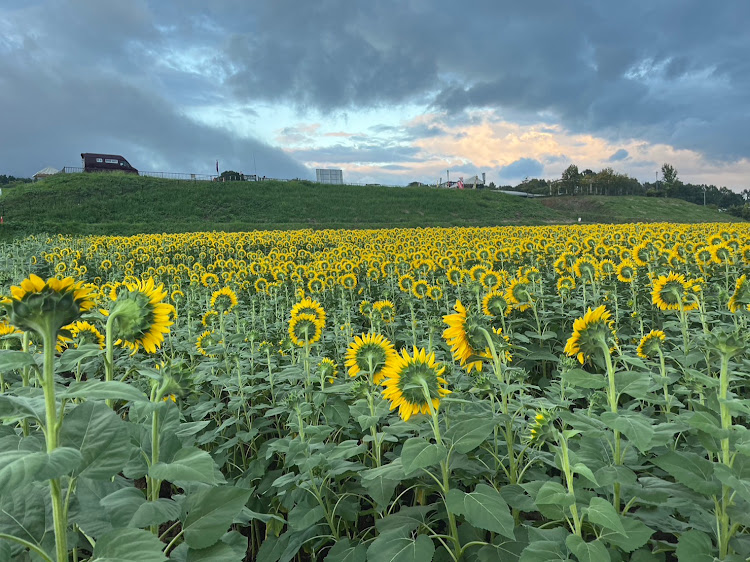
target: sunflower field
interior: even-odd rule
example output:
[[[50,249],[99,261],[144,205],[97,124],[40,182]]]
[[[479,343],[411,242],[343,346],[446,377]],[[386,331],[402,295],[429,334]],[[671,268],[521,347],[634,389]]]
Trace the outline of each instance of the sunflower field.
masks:
[[[167,234],[126,237],[30,237],[1,246],[0,291],[0,561],[313,561],[341,562],[516,561],[744,561],[750,559],[750,401],[746,400],[750,367],[748,316],[750,312],[750,228],[746,224],[624,225]]]

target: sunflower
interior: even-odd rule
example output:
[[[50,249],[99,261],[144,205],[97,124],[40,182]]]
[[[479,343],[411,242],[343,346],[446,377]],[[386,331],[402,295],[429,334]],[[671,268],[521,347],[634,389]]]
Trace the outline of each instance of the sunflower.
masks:
[[[431,408],[437,412],[441,398],[452,392],[444,387],[447,383],[442,376],[445,370],[443,365],[436,362],[434,353],[427,354],[425,350],[414,347],[412,355],[403,350],[401,355],[397,355],[393,362],[383,369],[384,383],[383,397],[390,402],[390,409],[393,410],[398,407],[400,417],[407,422],[411,416],[419,413],[428,414]]]
[[[593,256],[585,255],[576,260],[573,266],[573,272],[575,276],[582,279],[584,283],[594,283],[599,274],[599,264],[597,259]]]
[[[227,315],[238,303],[237,297],[234,291],[229,287],[226,286],[213,292],[210,301],[210,307]]]
[[[293,344],[302,347],[313,344],[321,339],[324,322],[325,321],[310,313],[304,312],[291,317],[288,330],[289,336]]]
[[[360,302],[359,309],[360,313],[364,316],[370,316],[370,315],[372,311],[372,304],[369,300],[364,300]]]
[[[567,342],[564,350],[567,355],[577,357],[580,363],[584,363],[585,359],[603,349],[609,350],[611,341],[615,339],[614,324],[610,312],[602,305],[592,311],[590,307],[584,316],[575,320],[573,326],[574,330]]]
[[[455,314],[443,316],[443,320],[449,326],[442,334],[451,348],[451,352],[455,360],[470,373],[472,369],[482,370],[483,358],[489,360],[492,356],[486,340],[485,331],[489,332],[489,327],[485,326],[480,317],[469,312],[463,305],[459,299],[454,306]]]
[[[337,367],[333,360],[327,358],[323,358],[318,364],[319,374],[320,372],[321,379],[328,379],[329,384],[333,384],[335,378],[338,373]]]
[[[744,274],[736,280],[735,290],[729,300],[728,305],[729,310],[734,313],[744,307],[747,308],[750,303],[750,283],[749,285],[745,274]]]
[[[346,273],[339,278],[339,283],[343,288],[347,290],[352,291],[357,287],[357,277],[352,273]]]
[[[629,258],[625,258],[617,265],[616,269],[617,279],[624,283],[632,283],[637,275],[637,271],[635,263]]]
[[[372,376],[373,383],[379,384],[383,377],[383,371],[394,359],[397,355],[392,343],[384,335],[368,333],[362,336],[357,336],[349,346],[345,355],[345,366],[348,370],[350,377],[355,377],[363,372]]]
[[[396,314],[396,309],[394,303],[389,300],[382,300],[374,303],[372,307],[373,312],[379,314],[381,319],[385,324],[389,324],[393,322],[395,318]]]
[[[291,309],[290,314],[293,317],[302,314],[312,314],[321,324],[321,329],[325,325],[326,319],[326,312],[320,303],[316,300],[309,298],[303,298],[300,302],[296,303]]]
[[[212,288],[219,284],[219,279],[216,274],[206,272],[201,277],[201,283],[204,287],[208,288]]]
[[[637,348],[637,355],[642,358],[645,359],[652,357],[658,353],[661,346],[667,337],[664,332],[660,330],[652,330],[642,338]]]
[[[686,311],[693,310],[698,307],[698,303],[692,294],[692,288],[695,281],[687,280],[684,275],[671,272],[667,275],[662,275],[652,281],[652,303],[657,306],[660,310],[680,310],[680,308]]]
[[[500,285],[502,281],[500,274],[498,272],[489,270],[485,272],[480,278],[480,282],[484,288],[491,291],[497,289]]]
[[[559,295],[564,296],[569,296],[576,286],[574,278],[566,275],[559,278],[556,283],[557,290]]]
[[[431,300],[436,301],[440,300],[443,294],[442,290],[439,286],[435,285],[436,286],[431,286],[428,290],[427,295]]]
[[[466,274],[461,268],[456,266],[452,266],[446,270],[446,276],[450,284],[457,286],[462,282]]]
[[[320,277],[314,277],[308,280],[307,286],[309,291],[313,294],[317,294],[323,292],[325,288],[325,280]]]
[[[406,293],[410,292],[412,287],[414,283],[414,278],[408,274],[404,274],[399,277],[398,284],[400,290]]]
[[[209,310],[202,315],[201,322],[202,325],[207,328],[210,328],[214,326],[218,323],[218,312],[215,310]]]
[[[211,358],[215,358],[217,354],[208,353],[208,347],[218,345],[222,341],[218,338],[213,330],[205,330],[196,338],[196,348],[202,356]]]
[[[5,318],[1,318],[0,321],[0,337],[17,334],[21,334],[24,333],[17,329],[13,326],[9,324]]]
[[[100,349],[104,349],[105,343],[105,339],[104,337],[95,326],[85,321],[77,321],[63,328],[69,332],[75,348],[78,348],[80,344],[91,343],[98,345]]]
[[[416,281],[412,285],[411,292],[417,299],[422,300],[427,294],[430,288],[429,284],[425,280],[421,279]]]
[[[522,312],[530,308],[533,304],[533,298],[531,292],[531,283],[529,279],[524,277],[512,279],[509,283],[505,293],[505,298],[510,306],[517,309]]]
[[[485,315],[489,317],[496,317],[502,315],[505,311],[508,305],[506,300],[502,291],[494,290],[485,295],[482,301],[482,310]]]
[[[77,320],[81,314],[94,306],[92,289],[70,277],[59,279],[53,277],[45,281],[32,273],[28,278],[23,280],[20,285],[11,287],[11,297],[0,300],[0,305],[6,309],[9,323],[23,330],[32,330],[43,336],[48,335],[52,337],[64,326]]]
[[[113,322],[115,326],[115,332],[120,339],[118,343],[130,349],[134,353],[142,346],[147,353],[155,353],[157,349],[163,342],[165,333],[169,333],[169,328],[173,323],[170,319],[170,314],[174,312],[174,306],[162,301],[168,296],[162,284],[156,285],[151,278],[146,281],[127,281],[117,294],[108,322]]]

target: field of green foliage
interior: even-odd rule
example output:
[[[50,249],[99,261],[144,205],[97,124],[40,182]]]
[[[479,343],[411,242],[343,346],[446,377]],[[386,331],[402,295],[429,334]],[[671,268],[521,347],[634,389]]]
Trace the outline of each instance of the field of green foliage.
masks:
[[[31,236],[0,247],[0,561],[313,561],[339,562],[520,561],[740,562],[750,558],[750,407],[747,402],[750,229],[745,224],[653,225],[624,225],[209,233],[115,237]]]

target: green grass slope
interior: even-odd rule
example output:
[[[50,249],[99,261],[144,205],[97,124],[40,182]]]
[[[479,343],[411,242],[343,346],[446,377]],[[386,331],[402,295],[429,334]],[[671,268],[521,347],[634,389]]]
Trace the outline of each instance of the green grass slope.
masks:
[[[567,197],[544,199],[527,199],[484,190],[439,190],[432,188],[402,188],[321,185],[302,181],[229,182],[225,183],[181,181],[116,174],[66,174],[52,177],[40,182],[7,189],[0,199],[0,208],[6,217],[0,236],[7,237],[42,232],[52,233],[129,235],[139,233],[184,232],[189,231],[318,228],[363,228],[560,224],[577,222],[579,215],[584,222],[623,222],[644,221],[705,222],[730,220],[730,216],[681,201],[632,197]]]

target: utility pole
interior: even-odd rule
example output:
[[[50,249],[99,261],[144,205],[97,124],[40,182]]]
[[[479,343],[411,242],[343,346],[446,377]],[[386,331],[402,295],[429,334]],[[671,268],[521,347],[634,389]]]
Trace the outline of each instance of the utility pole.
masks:
[[[450,172],[451,171],[447,170],[447,182],[449,188],[450,186]]]

